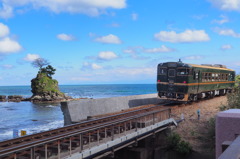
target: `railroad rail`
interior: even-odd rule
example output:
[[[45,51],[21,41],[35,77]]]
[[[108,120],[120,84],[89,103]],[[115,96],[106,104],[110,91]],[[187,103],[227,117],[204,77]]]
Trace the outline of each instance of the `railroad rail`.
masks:
[[[88,149],[95,145],[99,145],[100,143],[105,142],[109,140],[113,140],[118,136],[125,135],[137,130],[145,128],[150,125],[154,125],[155,123],[169,119],[171,110],[168,108],[163,108],[163,105],[155,105],[146,108],[140,109],[100,118],[87,121],[81,123],[63,127],[58,129],[48,131],[40,133],[29,135],[22,137],[1,142],[0,143],[0,158],[7,159],[23,159],[27,158],[36,159],[44,158],[47,159],[57,158],[61,158],[71,155],[77,152],[84,152],[84,150]]]

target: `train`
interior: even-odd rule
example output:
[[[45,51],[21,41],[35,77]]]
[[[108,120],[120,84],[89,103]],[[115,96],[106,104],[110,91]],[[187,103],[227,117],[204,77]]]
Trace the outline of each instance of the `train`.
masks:
[[[225,95],[226,93],[231,92],[234,86],[235,82],[235,71],[226,67],[225,65],[219,64],[212,65],[208,64],[196,65],[198,64],[190,64],[184,63],[180,60],[177,62],[171,62],[159,63],[157,67],[157,87],[158,97],[162,99],[166,99],[171,101],[186,102],[196,101],[203,98],[211,98],[215,96],[221,95]]]

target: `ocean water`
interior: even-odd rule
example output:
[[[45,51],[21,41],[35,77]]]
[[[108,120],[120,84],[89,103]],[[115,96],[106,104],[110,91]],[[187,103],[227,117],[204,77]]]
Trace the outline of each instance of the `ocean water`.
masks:
[[[18,130],[20,136],[20,130],[24,130],[27,131],[27,134],[31,134],[39,132],[57,128],[62,127],[64,123],[63,119],[63,115],[60,107],[60,103],[50,104],[36,104],[29,102],[22,102],[18,103],[10,102],[0,102],[0,141],[1,141],[13,138],[13,131],[14,129]],[[156,84],[111,84],[107,85],[59,85],[60,90],[66,94],[75,98],[104,98],[122,96],[135,95],[156,93]],[[31,97],[31,86],[0,86],[0,95],[21,95],[25,97]]]

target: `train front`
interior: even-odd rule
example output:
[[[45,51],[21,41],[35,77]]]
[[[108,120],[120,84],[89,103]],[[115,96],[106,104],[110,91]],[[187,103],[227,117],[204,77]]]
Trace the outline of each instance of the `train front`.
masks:
[[[190,66],[179,61],[180,62],[171,62],[161,63],[158,65],[157,76],[157,86],[158,96],[163,99],[166,99],[174,101],[188,101],[188,93],[187,95],[188,89],[187,84],[189,81],[189,76],[191,75],[191,71]]]

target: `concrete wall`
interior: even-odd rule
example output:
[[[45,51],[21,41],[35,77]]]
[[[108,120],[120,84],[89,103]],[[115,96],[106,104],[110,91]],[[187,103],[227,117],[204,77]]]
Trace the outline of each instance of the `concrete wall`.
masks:
[[[163,101],[158,98],[157,99],[157,94],[147,94],[143,95],[126,96],[120,97],[107,98],[95,99],[82,99],[77,101],[61,102],[61,107],[64,117],[64,124],[67,125],[71,124],[73,122],[77,122],[87,118],[89,116],[99,115],[102,114],[115,112],[134,107],[149,104],[153,104],[160,103]]]
[[[217,158],[221,155],[222,151],[222,143],[225,141],[233,141],[239,134],[240,136],[240,109],[229,109],[229,110],[221,112],[218,113],[216,119],[216,158]]]

